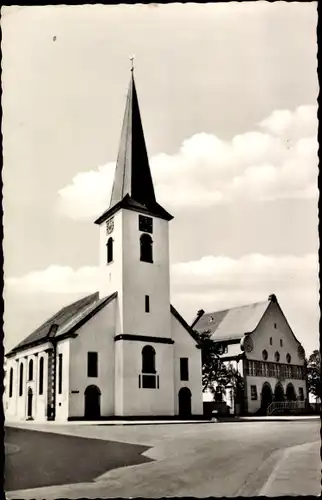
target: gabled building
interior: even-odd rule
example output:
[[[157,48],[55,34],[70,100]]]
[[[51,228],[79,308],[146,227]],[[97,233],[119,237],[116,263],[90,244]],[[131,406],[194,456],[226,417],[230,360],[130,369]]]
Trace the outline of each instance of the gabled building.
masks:
[[[268,300],[247,305],[209,313],[201,312],[191,326],[199,333],[208,332],[212,340],[217,343],[221,353],[220,358],[226,363],[231,363],[243,377],[244,385],[244,400],[237,403],[241,405],[241,410],[247,413],[255,413],[261,410],[264,413],[272,402],[297,401],[306,401],[308,397],[305,358],[305,353],[302,346],[295,336],[279,304],[275,295],[270,295]],[[234,391],[230,388],[224,396],[227,404],[236,412],[234,397]]]
[[[134,78],[132,70],[110,204],[106,211],[95,221],[99,234],[99,259],[101,279],[96,292],[65,307],[38,328],[6,355],[8,378],[5,402],[7,418],[66,421],[74,418],[97,419],[103,417],[153,417],[202,415],[201,351],[198,347],[194,332],[170,303],[169,248],[169,223],[172,217],[156,200],[142,126]]]

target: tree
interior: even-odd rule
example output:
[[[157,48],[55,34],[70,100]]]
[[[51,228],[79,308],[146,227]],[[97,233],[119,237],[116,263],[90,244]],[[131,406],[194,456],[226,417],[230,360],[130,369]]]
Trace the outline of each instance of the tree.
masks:
[[[321,358],[319,350],[314,350],[310,356],[307,362],[308,389],[311,394],[316,398],[321,398]]]
[[[202,378],[203,392],[209,390],[214,395],[214,399],[218,401],[222,400],[222,396],[228,386],[231,386],[234,392],[234,397],[236,402],[242,402],[243,384],[243,378],[238,371],[233,367],[231,363],[226,364],[221,360],[220,355],[222,352],[222,346],[217,342],[212,341],[210,337],[211,333],[209,329],[201,333],[195,332],[199,342],[200,347],[202,351]]]

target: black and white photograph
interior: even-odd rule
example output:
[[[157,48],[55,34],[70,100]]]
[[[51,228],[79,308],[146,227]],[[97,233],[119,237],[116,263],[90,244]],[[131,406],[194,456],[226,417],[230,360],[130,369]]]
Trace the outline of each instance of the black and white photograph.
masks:
[[[318,121],[317,2],[234,1],[206,3],[158,3],[1,6],[2,54],[3,225],[4,435],[4,487],[7,499],[114,498],[303,496],[321,494],[321,361],[319,340]]]

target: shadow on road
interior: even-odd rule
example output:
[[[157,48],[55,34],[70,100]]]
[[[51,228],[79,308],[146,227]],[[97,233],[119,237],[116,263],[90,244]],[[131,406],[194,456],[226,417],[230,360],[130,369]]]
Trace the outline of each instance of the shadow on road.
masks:
[[[6,427],[5,432],[5,490],[10,491],[47,486],[67,484],[92,481],[106,471],[121,467],[153,461],[151,459],[142,455],[150,447],[124,443],[85,438]]]

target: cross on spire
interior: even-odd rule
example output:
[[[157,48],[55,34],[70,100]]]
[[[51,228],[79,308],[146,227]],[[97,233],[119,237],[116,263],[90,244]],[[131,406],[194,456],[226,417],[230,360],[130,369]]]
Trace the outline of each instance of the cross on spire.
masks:
[[[135,55],[130,56],[129,58],[131,62],[131,72],[135,71],[134,70],[134,62],[133,62],[135,58]]]

